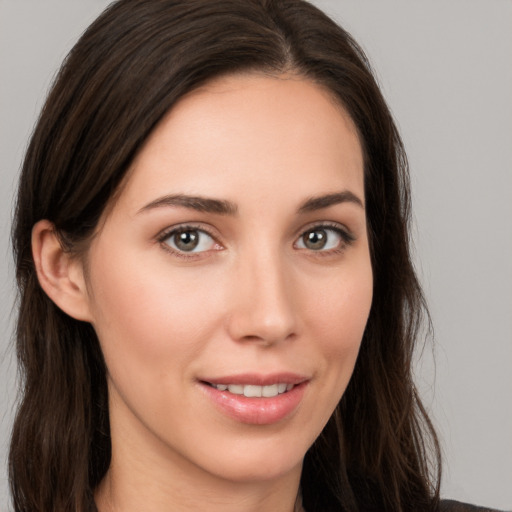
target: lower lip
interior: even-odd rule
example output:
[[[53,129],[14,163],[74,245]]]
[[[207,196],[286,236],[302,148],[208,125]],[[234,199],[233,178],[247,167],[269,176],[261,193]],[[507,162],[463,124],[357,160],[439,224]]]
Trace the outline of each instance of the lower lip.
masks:
[[[276,423],[284,419],[293,413],[301,403],[307,383],[305,382],[294,386],[291,390],[273,397],[257,397],[251,398],[231,393],[228,391],[221,391],[205,383],[201,383],[203,390],[206,394],[222,412],[233,419],[242,423],[260,425],[264,425]]]

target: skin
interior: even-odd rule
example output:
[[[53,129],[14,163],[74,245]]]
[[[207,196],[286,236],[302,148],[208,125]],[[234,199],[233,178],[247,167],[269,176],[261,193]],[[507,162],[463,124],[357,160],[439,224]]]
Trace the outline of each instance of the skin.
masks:
[[[296,498],[304,454],[322,430],[344,392],[353,370],[372,301],[372,277],[364,204],[363,157],[356,129],[347,114],[323,89],[300,77],[271,77],[253,74],[224,77],[184,97],[153,132],[135,161],[117,201],[104,217],[87,253],[87,273],[78,262],[59,253],[50,226],[44,221],[34,229],[35,258],[42,285],[63,310],[94,325],[104,354],[108,372],[113,457],[111,467],[95,496],[100,510],[185,512],[190,510],[291,512]],[[300,404],[282,420],[262,425],[239,421],[221,411],[207,396],[200,381],[244,372],[263,375],[289,371],[306,378]],[[227,201],[236,212],[216,213],[163,202],[162,197],[176,194]],[[179,251],[170,230],[185,223],[202,242],[195,252]],[[309,199],[342,193],[333,204],[300,209]],[[328,237],[325,247],[307,245],[304,233]],[[346,241],[335,229],[348,233],[352,240]]]

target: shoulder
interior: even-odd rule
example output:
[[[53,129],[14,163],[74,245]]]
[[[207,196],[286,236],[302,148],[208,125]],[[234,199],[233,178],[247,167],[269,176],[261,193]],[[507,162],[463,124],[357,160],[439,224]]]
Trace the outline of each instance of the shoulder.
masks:
[[[496,510],[463,503],[457,501],[449,500],[441,500],[439,511],[442,512],[498,512]]]

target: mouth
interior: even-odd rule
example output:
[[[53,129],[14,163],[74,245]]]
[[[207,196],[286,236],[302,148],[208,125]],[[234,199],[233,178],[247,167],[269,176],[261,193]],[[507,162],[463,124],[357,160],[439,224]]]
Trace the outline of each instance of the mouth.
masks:
[[[290,373],[281,373],[272,375],[250,374],[241,374],[216,378],[201,379],[199,382],[205,395],[221,413],[241,423],[263,425],[274,424],[292,415],[300,406],[310,379],[304,376]]]

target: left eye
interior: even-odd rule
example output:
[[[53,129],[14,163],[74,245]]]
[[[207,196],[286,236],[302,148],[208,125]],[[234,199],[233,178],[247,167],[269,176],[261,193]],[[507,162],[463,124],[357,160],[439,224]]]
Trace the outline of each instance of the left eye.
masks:
[[[340,247],[344,243],[344,238],[341,232],[333,228],[323,227],[319,227],[304,232],[295,245],[300,249],[306,249],[314,251],[326,251]]]
[[[210,235],[203,231],[198,229],[179,229],[170,233],[163,241],[173,249],[178,252],[195,253],[207,251],[213,249],[217,243],[215,241]]]

